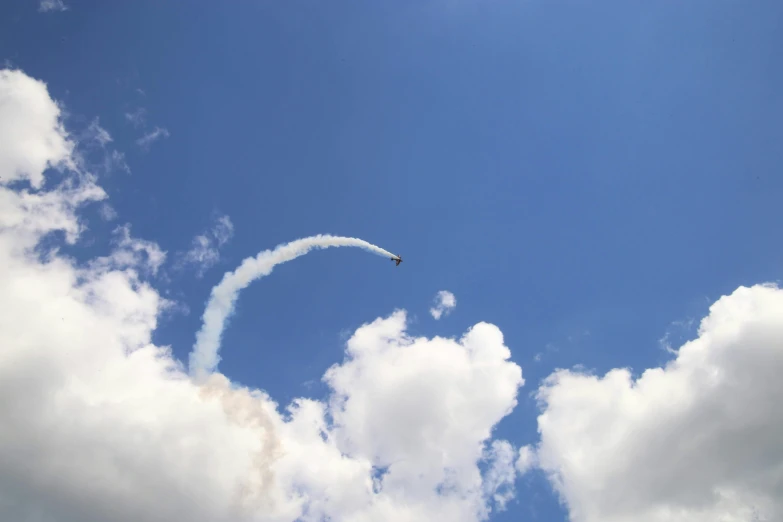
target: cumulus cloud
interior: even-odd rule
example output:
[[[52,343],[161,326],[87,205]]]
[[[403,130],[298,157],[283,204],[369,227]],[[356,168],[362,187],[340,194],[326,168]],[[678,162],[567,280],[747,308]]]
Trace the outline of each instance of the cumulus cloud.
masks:
[[[147,133],[137,140],[137,143],[142,149],[147,150],[150,148],[151,144],[160,139],[169,137],[171,135],[167,129],[156,126],[153,130]]]
[[[196,236],[193,240],[191,249],[182,256],[180,266],[189,265],[196,265],[198,272],[198,276],[202,277],[204,273],[218,262],[220,258],[219,249],[232,238],[234,231],[233,224],[227,214],[216,218],[213,226],[202,234]]]
[[[783,291],[775,286],[763,285],[743,287],[715,302],[699,326],[698,337],[676,350],[676,358],[662,368],[648,369],[637,379],[626,369],[614,369],[602,377],[562,369],[548,378],[538,394],[543,410],[539,418],[540,444],[538,455],[541,466],[567,504],[573,522],[747,522],[753,520],[783,520],[783,411],[780,407],[783,386]]]
[[[410,337],[404,310],[363,325],[347,340],[345,360],[329,368],[323,377],[330,390],[327,400],[298,399],[282,409],[263,391],[240,387],[218,372],[199,385],[190,379],[167,347],[156,346],[151,339],[166,303],[149,280],[166,257],[155,243],[132,237],[130,225],[117,228],[110,255],[83,264],[62,255],[45,240],[53,235],[77,244],[81,230],[80,208],[107,197],[91,175],[71,169],[59,184],[47,183],[48,166],[72,164],[72,143],[59,122],[59,110],[43,84],[19,72],[0,72],[0,195],[0,380],[0,520],[117,521],[150,520],[315,522],[327,519],[355,522],[430,521],[476,522],[512,497],[509,469],[515,452],[509,442],[491,440],[492,428],[516,406],[517,389],[525,383],[497,326],[479,322],[460,339]],[[21,132],[8,132],[10,122],[18,122]]]
[[[61,0],[40,0],[38,11],[43,12],[64,11],[68,9],[67,5]]]
[[[445,290],[437,292],[435,299],[435,305],[430,309],[430,313],[434,319],[438,320],[443,316],[448,315],[456,306],[456,298],[453,293]]]
[[[59,119],[60,108],[49,99],[45,84],[30,78],[20,71],[5,69],[0,72],[0,100],[4,101],[0,109],[4,115],[0,122],[0,182],[27,181],[35,188],[40,188],[44,180],[43,172],[47,167],[54,166],[63,167],[67,165],[73,166],[72,153],[75,144],[66,138],[66,133]]]
[[[398,520],[425,521],[436,517],[465,522],[485,519],[494,505],[501,509],[513,494],[513,449],[508,442],[490,442],[492,427],[515,407],[518,387],[524,383],[520,368],[508,360],[510,354],[497,327],[483,323],[476,325],[459,340],[412,338],[406,333],[407,321],[405,311],[400,311],[362,326],[348,339],[346,360],[329,368],[323,379],[331,391],[328,402],[298,399],[288,406],[286,421],[270,407],[278,440],[268,444],[279,452],[271,468],[286,491],[296,491],[307,520],[394,521]],[[489,460],[489,470],[482,475],[478,463]]]

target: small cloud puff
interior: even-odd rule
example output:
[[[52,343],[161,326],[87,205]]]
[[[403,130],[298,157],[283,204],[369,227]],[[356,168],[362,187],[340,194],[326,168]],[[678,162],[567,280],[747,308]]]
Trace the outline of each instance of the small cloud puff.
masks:
[[[430,313],[435,320],[439,320],[440,318],[449,314],[456,306],[456,298],[453,293],[445,290],[437,292],[435,299],[435,306],[430,309]]]

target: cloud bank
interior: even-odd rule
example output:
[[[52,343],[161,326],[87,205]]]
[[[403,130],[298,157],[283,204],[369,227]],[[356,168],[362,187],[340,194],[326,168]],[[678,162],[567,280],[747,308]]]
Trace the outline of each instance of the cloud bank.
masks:
[[[404,310],[362,325],[347,341],[345,360],[329,368],[323,377],[331,392],[326,400],[299,399],[282,409],[262,391],[239,387],[218,372],[196,385],[167,348],[151,342],[160,312],[170,305],[148,281],[166,257],[155,243],[132,237],[130,225],[118,228],[109,254],[80,265],[57,251],[58,239],[76,244],[85,225],[78,216],[81,208],[107,199],[95,179],[73,160],[74,141],[61,125],[59,110],[44,84],[18,71],[0,71],[0,278],[0,519],[76,521],[285,521],[414,522],[440,519],[461,522],[479,521],[511,498],[514,448],[509,442],[492,440],[492,428],[515,407],[518,388],[524,384],[521,368],[512,362],[498,327],[481,322],[457,339],[409,337]],[[50,176],[54,166],[63,172]]]
[[[635,379],[627,369],[614,369],[602,377],[563,369],[550,376],[538,393],[543,412],[538,420],[541,440],[537,458],[568,507],[574,522],[737,522],[783,520],[783,411],[780,407],[783,385],[783,290],[769,284],[741,288],[717,301],[701,323],[697,338],[676,350],[676,358],[664,367],[649,369]]]

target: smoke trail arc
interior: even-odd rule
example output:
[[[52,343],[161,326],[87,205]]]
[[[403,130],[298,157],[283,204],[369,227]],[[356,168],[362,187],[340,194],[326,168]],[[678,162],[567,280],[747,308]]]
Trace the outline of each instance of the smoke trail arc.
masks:
[[[239,292],[252,282],[271,273],[275,266],[292,260],[306,254],[314,249],[322,249],[334,247],[357,247],[379,255],[395,259],[395,255],[382,248],[360,239],[356,238],[327,235],[319,235],[296,240],[259,253],[255,256],[244,259],[238,268],[232,272],[225,273],[221,282],[212,289],[210,297],[202,317],[202,326],[196,336],[196,341],[189,357],[190,376],[203,379],[215,370],[220,359],[219,354],[220,344],[226,321],[234,311]]]

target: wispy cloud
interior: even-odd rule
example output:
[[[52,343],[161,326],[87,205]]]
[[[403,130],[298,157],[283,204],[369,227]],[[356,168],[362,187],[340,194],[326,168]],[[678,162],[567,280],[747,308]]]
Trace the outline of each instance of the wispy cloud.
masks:
[[[129,223],[116,228],[113,233],[114,237],[113,241],[115,248],[109,256],[97,258],[92,262],[93,268],[113,269],[136,268],[142,268],[155,276],[166,258],[166,252],[161,249],[157,243],[132,237]]]
[[[149,132],[137,140],[137,144],[144,150],[148,150],[152,143],[160,139],[169,137],[170,135],[169,131],[164,128],[155,126],[155,129]]]
[[[144,150],[148,150],[153,143],[159,140],[170,136],[168,129],[156,125],[151,131],[147,126],[148,118],[147,108],[139,107],[135,109],[125,112],[124,117],[133,127],[143,132],[142,136],[136,140],[137,144]],[[144,95],[144,91],[140,89],[136,89],[139,94]]]
[[[114,140],[113,139],[107,130],[100,125],[99,117],[92,120],[90,124],[84,132],[83,139],[97,143],[99,146],[103,147]]]
[[[38,8],[39,12],[43,12],[64,11],[68,9],[68,6],[61,0],[41,0]]]
[[[186,265],[194,265],[198,267],[197,270],[198,277],[202,277],[206,271],[217,263],[220,259],[219,249],[230,240],[234,232],[234,228],[229,216],[224,215],[217,218],[211,228],[193,239],[192,247],[189,251],[185,253],[180,263],[180,267]]]
[[[127,163],[125,159],[125,154],[116,150],[114,150],[107,154],[104,160],[104,169],[107,171],[120,170],[129,173],[131,172],[130,168]]]
[[[550,342],[546,344],[543,352],[539,352],[535,354],[534,359],[535,362],[540,362],[542,359],[545,353],[550,353],[559,351],[559,348],[555,344]]]
[[[435,299],[435,306],[430,309],[430,313],[434,319],[438,320],[442,317],[448,315],[456,306],[456,298],[453,293],[445,290],[437,292]]]
[[[666,330],[664,336],[658,340],[659,346],[664,350],[671,354],[676,354],[677,352],[672,346],[674,337],[674,342],[683,342],[687,336],[693,332],[693,328],[695,321],[694,317],[686,320],[673,321]]]
[[[106,221],[112,221],[118,217],[116,210],[108,203],[103,203],[99,209],[99,213],[102,219]]]
[[[126,112],[125,115],[126,120],[130,122],[134,127],[141,127],[145,124],[146,120],[146,109],[142,107],[137,109],[133,111]]]
[[[130,168],[126,161],[124,153],[117,150],[109,148],[109,144],[114,141],[111,135],[105,128],[101,126],[99,118],[95,118],[90,123],[81,133],[78,140],[79,149],[78,154],[81,162],[93,169],[102,169],[103,173],[107,173],[118,170],[130,173]],[[98,154],[102,159],[88,159],[93,154]]]

